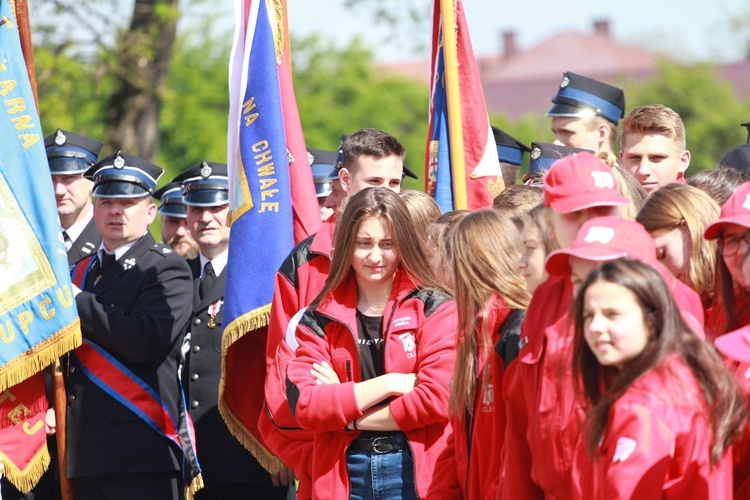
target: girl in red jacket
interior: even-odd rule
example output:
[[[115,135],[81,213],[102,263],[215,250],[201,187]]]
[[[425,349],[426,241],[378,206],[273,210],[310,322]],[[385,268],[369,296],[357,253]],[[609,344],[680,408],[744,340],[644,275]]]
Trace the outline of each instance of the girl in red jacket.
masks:
[[[366,189],[350,198],[337,226],[331,268],[325,287],[307,309],[296,316],[296,331],[287,341],[296,351],[287,371],[287,398],[299,425],[313,432],[313,498],[424,498],[433,479],[433,465],[447,443],[449,384],[453,368],[456,321],[455,306],[449,295],[439,288],[403,200],[388,189]]]
[[[726,499],[732,496],[732,459],[727,447],[741,434],[746,417],[745,403],[739,388],[715,351],[688,329],[660,274],[651,267],[633,259],[619,259],[604,264],[587,278],[575,300],[575,343],[572,368],[587,406],[587,418],[573,468],[579,479],[579,496],[586,499],[663,498]]]
[[[467,214],[448,232],[445,242],[446,258],[452,269],[452,283],[457,305],[459,324],[456,348],[457,358],[451,384],[450,414],[453,431],[447,449],[436,465],[436,472],[429,499],[475,499],[494,498],[499,490],[501,450],[505,431],[505,405],[502,391],[505,367],[518,351],[518,330],[531,296],[516,265],[522,249],[518,232],[511,221],[495,211],[485,210]]]

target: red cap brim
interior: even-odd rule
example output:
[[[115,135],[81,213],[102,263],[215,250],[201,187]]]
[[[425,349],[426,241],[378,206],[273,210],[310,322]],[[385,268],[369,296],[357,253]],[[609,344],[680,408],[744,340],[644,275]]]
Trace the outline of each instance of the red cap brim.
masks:
[[[565,214],[593,207],[606,206],[626,206],[630,204],[630,200],[616,193],[589,193],[587,194],[574,194],[570,196],[550,202],[550,206],[559,213]]]
[[[745,363],[750,363],[750,327],[744,327],[733,332],[718,337],[714,342],[717,349],[728,358]]]
[[[569,261],[570,257],[577,257],[585,260],[596,261],[608,261],[628,256],[627,252],[620,250],[599,246],[580,246],[582,247],[562,249],[552,252],[547,258],[545,265],[547,272],[551,275],[557,275],[566,276],[570,274],[571,270]]]
[[[742,214],[723,218],[721,218],[711,223],[704,231],[704,238],[711,240],[716,239],[719,237],[726,226],[732,224],[741,226],[750,229],[750,214]]]

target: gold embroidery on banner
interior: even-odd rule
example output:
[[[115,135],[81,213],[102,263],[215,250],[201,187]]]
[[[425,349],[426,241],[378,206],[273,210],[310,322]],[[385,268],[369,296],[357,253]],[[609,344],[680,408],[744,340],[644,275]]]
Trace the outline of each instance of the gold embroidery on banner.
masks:
[[[0,315],[3,315],[57,284],[56,279],[46,255],[31,227],[24,216],[4,177],[0,173],[0,273],[4,277],[0,284]]]
[[[285,47],[284,14],[283,8],[281,0],[266,0],[266,5],[269,18],[274,35],[276,51],[277,65],[281,65]]]

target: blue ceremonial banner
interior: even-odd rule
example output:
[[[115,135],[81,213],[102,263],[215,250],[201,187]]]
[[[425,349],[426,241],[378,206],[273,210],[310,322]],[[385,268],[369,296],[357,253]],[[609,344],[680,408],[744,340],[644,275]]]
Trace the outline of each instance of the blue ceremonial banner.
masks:
[[[225,332],[225,344],[228,331],[242,334],[266,325],[268,321],[275,273],[293,246],[294,239],[288,156],[286,144],[277,62],[277,48],[265,1],[252,1],[247,19],[240,95],[234,97],[242,98],[239,110],[238,124],[238,150],[229,151],[231,227],[224,308]]]
[[[317,230],[320,223],[318,206],[291,80],[284,2],[260,0],[237,0],[235,37],[230,60],[230,109],[228,133],[228,168],[230,191],[231,229],[223,311],[222,372],[219,389],[219,409],[230,431],[256,458],[261,465],[271,472],[278,471],[283,464],[264,447],[258,427],[258,419],[263,406],[267,330],[276,272],[295,244]]]
[[[430,162],[427,175],[427,192],[433,196],[443,214],[454,209],[454,203],[448,129],[447,102],[446,89],[443,83],[445,78],[445,65],[442,47],[442,34],[439,33],[437,56],[433,78],[433,89],[430,130],[430,136],[428,156]]]
[[[43,135],[23,56],[14,12],[7,0],[0,0],[0,19],[5,22],[0,26],[0,139],[0,277],[0,391],[17,384],[51,364],[64,353],[80,345],[81,335],[69,273],[65,249],[61,238],[53,188],[43,142]]]

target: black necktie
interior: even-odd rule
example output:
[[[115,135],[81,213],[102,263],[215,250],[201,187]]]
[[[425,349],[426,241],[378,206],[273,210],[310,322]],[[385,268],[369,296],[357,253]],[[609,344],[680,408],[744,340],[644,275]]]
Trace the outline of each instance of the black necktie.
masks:
[[[203,276],[199,289],[199,294],[201,299],[206,296],[209,291],[212,287],[215,282],[216,278],[213,267],[210,261],[205,264]]]
[[[66,230],[63,230],[62,233],[64,241],[64,245],[66,249],[66,251],[69,251],[72,246],[73,242]]]
[[[100,274],[103,273],[116,262],[116,258],[114,254],[109,254],[103,251],[101,255],[102,258],[100,264]]]

